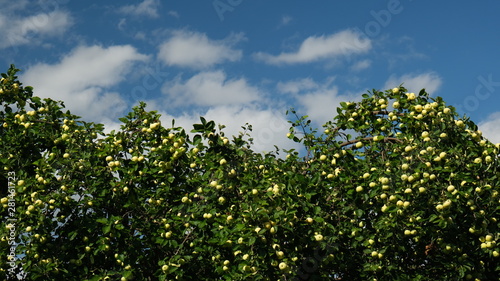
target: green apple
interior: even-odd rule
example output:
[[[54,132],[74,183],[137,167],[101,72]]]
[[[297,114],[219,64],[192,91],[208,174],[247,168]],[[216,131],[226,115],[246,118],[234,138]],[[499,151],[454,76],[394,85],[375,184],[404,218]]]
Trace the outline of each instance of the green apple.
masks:
[[[277,251],[276,254],[278,258],[279,259],[283,259],[284,257],[284,252],[282,251]]]

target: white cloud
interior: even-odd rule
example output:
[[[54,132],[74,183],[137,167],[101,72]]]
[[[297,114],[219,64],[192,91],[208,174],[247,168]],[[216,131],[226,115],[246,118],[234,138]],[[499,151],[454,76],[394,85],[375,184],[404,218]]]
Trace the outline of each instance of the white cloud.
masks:
[[[274,144],[281,149],[290,149],[292,148],[299,149],[301,146],[286,138],[290,125],[287,121],[284,110],[273,108],[263,109],[257,106],[236,105],[220,106],[215,106],[203,111],[199,111],[198,114],[189,114],[185,113],[179,116],[174,116],[159,108],[151,100],[148,104],[148,110],[157,110],[162,116],[161,121],[165,126],[169,126],[175,118],[175,126],[182,126],[188,133],[193,128],[193,124],[201,123],[199,117],[202,116],[207,120],[214,120],[215,124],[220,124],[226,126],[223,131],[228,138],[232,140],[232,136],[238,136],[243,130],[241,127],[247,123],[252,125],[252,132],[248,132],[254,140],[253,149],[258,152],[269,152],[275,150]]]
[[[166,96],[165,104],[171,106],[184,106],[188,105],[209,106],[250,103],[259,99],[260,95],[259,89],[249,84],[244,78],[228,79],[224,71],[213,71],[201,72],[184,81],[179,77],[171,81],[164,84],[162,91]]]
[[[137,16],[145,16],[153,18],[157,18],[159,16],[158,13],[158,9],[160,4],[160,0],[144,0],[144,1],[137,5],[127,5],[120,8],[119,11],[124,14],[132,15]]]
[[[345,30],[330,35],[314,36],[309,37],[302,42],[299,48],[296,52],[286,53],[282,53],[277,56],[265,53],[256,53],[255,56],[257,59],[270,64],[284,64],[305,63],[314,62],[320,60],[335,58],[342,56],[349,56],[355,54],[365,53],[371,49],[371,41],[367,38],[363,38],[361,33],[356,32],[352,30]]]
[[[336,108],[340,106],[340,102],[345,101],[358,101],[361,95],[348,93],[344,94],[339,94],[338,88],[332,83],[336,80],[334,77],[330,77],[322,83],[319,83],[309,78],[295,80],[278,83],[278,90],[283,93],[289,93],[293,95],[305,112],[298,111],[299,115],[308,115],[311,120],[317,125],[321,125],[328,121],[333,119],[337,114]]]
[[[126,107],[125,101],[116,93],[108,90],[123,80],[126,74],[130,72],[134,64],[139,61],[145,61],[148,57],[139,53],[136,49],[127,45],[104,48],[99,46],[86,46],[78,47],[56,64],[48,64],[40,63],[31,67],[22,75],[22,79],[26,84],[34,87],[36,95],[64,101],[65,105],[74,113],[97,122],[110,119],[117,119]]]
[[[180,18],[180,16],[178,12],[173,10],[169,10],[171,11],[168,11],[168,15],[175,18]]]
[[[0,40],[0,49],[10,47],[29,44],[32,45],[38,45],[42,43],[44,38],[58,36],[64,34],[74,22],[69,12],[61,10],[55,10],[47,13],[42,12],[26,17],[19,17],[14,15],[14,13],[0,15],[0,36],[3,40]],[[17,5],[15,9],[19,8]]]
[[[360,61],[355,63],[355,64],[351,66],[351,70],[356,72],[359,71],[364,70],[370,67],[372,62],[371,60],[367,59]]]
[[[307,90],[315,89],[319,87],[319,86],[313,79],[309,78],[302,78],[304,79],[293,80],[285,82],[280,81],[277,85],[279,92],[284,93],[297,94],[302,91]]]
[[[428,73],[414,74],[405,74],[399,77],[394,75],[391,75],[385,84],[383,89],[388,89],[396,87],[403,83],[403,86],[409,91],[418,92],[425,87],[427,93],[433,95],[437,91],[438,91],[442,83],[442,80],[440,76],[434,72],[426,72]]]
[[[203,33],[180,31],[175,31],[171,37],[159,47],[158,57],[168,65],[172,65],[200,69],[215,65],[227,61],[235,62],[241,59],[242,55],[242,50],[233,49],[233,45],[245,39],[242,34],[235,34],[228,37],[223,40],[211,40]]]
[[[293,19],[291,16],[285,15],[283,16],[282,17],[280,23],[278,26],[278,28],[280,28],[288,25]]]
[[[489,115],[486,120],[483,121],[478,124],[479,129],[482,131],[484,136],[493,143],[500,143],[500,112],[496,112]]]

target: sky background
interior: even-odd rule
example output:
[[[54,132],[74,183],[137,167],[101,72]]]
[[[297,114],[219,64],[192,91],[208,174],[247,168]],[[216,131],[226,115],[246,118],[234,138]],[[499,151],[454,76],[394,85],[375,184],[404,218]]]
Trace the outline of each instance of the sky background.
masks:
[[[271,151],[276,143],[282,149],[295,147],[286,137],[292,116],[285,116],[286,109],[294,107],[300,115],[309,115],[317,128],[335,116],[340,101],[359,101],[362,94],[372,89],[383,90],[403,84],[411,91],[417,92],[424,88],[433,96],[442,96],[447,103],[476,122],[491,141],[500,143],[500,16],[500,1],[425,1],[399,0],[377,1],[330,1],[184,0],[170,1],[148,0],[129,1],[21,0],[0,0],[0,72],[5,72],[11,63],[22,70],[20,77],[24,85],[34,86],[36,95],[64,101],[71,111],[89,121],[104,123],[108,130],[120,128],[118,118],[124,116],[140,101],[148,102],[148,109],[161,112],[164,126],[170,126],[172,118],[188,130],[203,116],[225,125],[227,135],[237,134],[245,123],[252,123],[256,150]]]

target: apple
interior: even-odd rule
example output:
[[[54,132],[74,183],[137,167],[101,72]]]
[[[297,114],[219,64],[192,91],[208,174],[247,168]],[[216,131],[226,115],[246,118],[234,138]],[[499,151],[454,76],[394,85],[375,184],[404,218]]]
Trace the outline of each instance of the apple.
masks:
[[[362,192],[363,191],[363,187],[361,186],[357,186],[356,188],[356,192]]]
[[[320,234],[316,234],[314,237],[316,241],[322,241],[324,239],[323,235]]]
[[[447,188],[447,191],[452,192],[456,189],[455,188],[453,185],[449,185]]]
[[[278,266],[280,270],[284,270],[287,269],[288,265],[284,262],[279,263],[279,266]]]
[[[326,155],[321,155],[319,158],[319,160],[324,161],[328,158],[327,157]]]
[[[227,162],[227,160],[223,159],[221,159],[219,163],[221,165],[225,165]]]
[[[447,199],[449,200],[446,200],[443,204],[443,208],[446,208],[450,206],[452,202],[450,201],[452,200]]]
[[[283,259],[284,257],[284,252],[282,251],[277,251],[276,254],[278,258],[279,259]]]
[[[378,180],[383,184],[385,184],[389,183],[389,179],[387,177],[383,177]]]
[[[450,108],[444,108],[443,111],[443,113],[448,114],[451,112]]]
[[[306,222],[310,224],[313,223],[314,220],[310,217],[308,217],[307,219],[306,217]]]
[[[363,143],[360,141],[358,141],[355,145],[356,148],[362,148],[363,147]]]

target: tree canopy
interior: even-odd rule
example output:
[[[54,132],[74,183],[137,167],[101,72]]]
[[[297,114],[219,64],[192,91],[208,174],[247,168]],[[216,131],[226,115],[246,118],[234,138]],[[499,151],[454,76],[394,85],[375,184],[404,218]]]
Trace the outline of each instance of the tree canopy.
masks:
[[[459,115],[439,97],[431,97],[423,90],[417,94],[408,92],[403,86],[385,91],[374,90],[364,95],[360,102],[343,102],[321,131],[311,127],[311,121],[293,110],[289,138],[302,144],[307,152],[306,157],[294,150],[260,153],[252,150],[251,126],[243,126],[239,136],[225,136],[223,127],[203,118],[191,128],[165,126],[156,111],[147,111],[143,102],[121,119],[121,129],[105,134],[103,125],[85,121],[66,110],[62,102],[35,96],[31,87],[24,87],[15,74],[19,71],[13,66],[0,79],[0,143],[1,215],[5,224],[0,230],[0,270],[13,280],[248,280],[494,280],[500,275],[499,175],[499,147],[483,137],[474,122]]]

